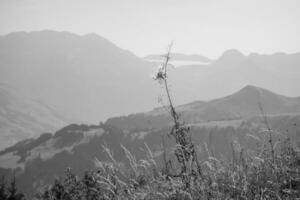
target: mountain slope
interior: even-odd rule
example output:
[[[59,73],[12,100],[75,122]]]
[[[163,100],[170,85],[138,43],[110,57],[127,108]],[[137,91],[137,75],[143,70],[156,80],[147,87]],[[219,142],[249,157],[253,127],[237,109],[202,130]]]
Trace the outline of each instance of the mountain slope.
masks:
[[[151,108],[155,101],[155,85],[150,77],[151,68],[149,63],[142,60],[128,51],[119,48],[109,41],[95,34],[90,34],[81,36],[66,32],[44,31],[38,31],[34,32],[19,32],[0,37],[0,79],[16,87],[32,96],[38,97],[47,103],[54,105],[64,114],[70,118],[74,118],[82,121],[97,122],[110,116],[140,111]],[[133,102],[123,107],[122,102]]]
[[[35,137],[44,132],[51,132],[66,125],[69,121],[52,108],[48,106],[41,102],[32,99],[23,94],[19,91],[5,84],[0,84],[0,133],[1,131],[0,140],[0,150],[15,143],[26,138]]]
[[[291,114],[300,114],[300,97],[288,97],[276,94],[268,90],[249,85],[231,95],[221,98],[209,101],[198,101],[183,105],[177,107],[177,110],[180,114],[185,122],[190,123],[199,123],[209,121],[226,120],[241,119],[245,119],[261,115],[260,104],[262,105],[264,112],[268,115]],[[128,117],[117,117],[108,119],[106,123],[123,129],[127,129],[131,130],[138,129],[149,126],[156,127],[160,127],[165,124],[171,122],[164,108],[157,108],[150,112],[133,115],[129,115]]]
[[[269,115],[284,114],[289,114],[293,113],[296,114],[300,113],[300,98],[296,97],[295,98],[279,95],[265,89],[249,85],[239,91],[233,94],[226,97],[210,101],[204,104],[203,102],[197,103],[197,102],[180,107],[179,111],[180,110],[185,113],[191,112],[200,113],[212,113],[215,109],[228,115],[227,117],[245,118],[259,115],[261,114],[260,107],[260,103],[263,108],[264,112]],[[216,118],[212,120],[218,119],[218,115],[215,115]],[[214,109],[211,112],[210,109]],[[205,117],[205,114],[202,115]]]

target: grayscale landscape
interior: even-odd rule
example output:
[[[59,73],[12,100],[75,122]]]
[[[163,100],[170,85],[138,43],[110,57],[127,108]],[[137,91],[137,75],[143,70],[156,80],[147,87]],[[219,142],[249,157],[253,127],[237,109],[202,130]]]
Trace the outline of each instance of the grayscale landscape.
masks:
[[[300,199],[300,21],[300,4],[297,0],[253,1],[172,1],[166,0],[142,1],[134,0],[124,1],[88,0],[44,1],[30,0],[18,1],[0,0],[0,200],[95,200],[138,199],[142,200],[247,199]]]

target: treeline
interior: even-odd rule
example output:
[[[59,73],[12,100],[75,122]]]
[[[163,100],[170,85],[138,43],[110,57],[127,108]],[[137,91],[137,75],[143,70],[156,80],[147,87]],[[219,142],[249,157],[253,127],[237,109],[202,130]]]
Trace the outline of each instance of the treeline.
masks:
[[[16,184],[16,180],[14,176],[9,183],[7,182],[6,181],[4,177],[2,177],[0,181],[0,200],[26,200],[25,197],[25,196],[22,192],[18,191]]]

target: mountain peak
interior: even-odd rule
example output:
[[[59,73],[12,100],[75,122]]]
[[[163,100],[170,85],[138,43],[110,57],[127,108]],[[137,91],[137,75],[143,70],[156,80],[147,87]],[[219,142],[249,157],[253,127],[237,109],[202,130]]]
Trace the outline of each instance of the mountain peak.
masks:
[[[271,94],[275,96],[277,96],[286,97],[286,96],[278,94],[274,92],[267,89],[252,85],[246,85],[246,86],[239,90],[237,93],[243,92],[246,93],[252,93],[254,92],[262,94],[260,95],[265,94],[269,94],[269,95]]]
[[[246,91],[261,90],[267,90],[253,85],[247,85],[240,90],[241,91]]]
[[[270,91],[266,89],[265,89],[252,85],[247,85],[241,89],[237,92],[234,94],[246,94],[246,96],[249,95],[261,95],[265,93],[273,94],[274,93]]]
[[[246,56],[239,51],[235,49],[231,49],[226,51],[225,51],[222,55],[218,60],[219,62],[226,63],[234,63],[241,62],[245,57]]]
[[[226,50],[222,55],[223,56],[237,56],[244,57],[245,55],[238,50],[236,49],[228,49],[230,50]]]
[[[285,101],[286,101],[291,98],[281,95],[277,94],[269,90],[255,86],[251,85],[247,85],[240,90],[233,94],[227,97],[227,101],[229,99],[234,102],[241,102],[256,105],[259,103],[266,105],[283,105]],[[272,109],[276,110],[275,106],[269,109],[271,113]]]
[[[52,39],[54,38],[55,40],[60,39],[60,40],[68,38],[72,38],[78,40],[82,39],[83,38],[95,41],[100,41],[108,43],[113,44],[113,43],[101,36],[95,33],[91,33],[83,35],[81,35],[74,33],[66,31],[58,31],[45,29],[43,30],[31,31],[27,32],[25,31],[13,32],[3,36],[5,37],[16,38],[20,38],[29,37],[37,39],[43,39],[47,38],[48,39]]]

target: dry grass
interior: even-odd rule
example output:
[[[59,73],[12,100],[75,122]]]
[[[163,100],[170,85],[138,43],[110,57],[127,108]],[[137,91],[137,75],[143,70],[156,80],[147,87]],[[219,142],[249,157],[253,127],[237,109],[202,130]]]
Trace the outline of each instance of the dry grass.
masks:
[[[112,156],[109,149],[105,146],[107,154],[110,154],[111,162],[102,162],[96,159],[97,170],[86,173],[83,178],[79,178],[67,169],[66,175],[63,179],[55,181],[55,183],[40,195],[38,199],[49,200],[55,200],[62,199],[66,200],[97,199],[109,200],[118,199],[164,199],[168,200],[183,199],[189,200],[190,199],[295,199],[300,198],[300,155],[291,145],[289,139],[278,143],[274,149],[274,161],[271,150],[264,145],[264,150],[259,149],[257,152],[249,151],[242,148],[238,151],[233,149],[236,158],[231,161],[220,160],[214,157],[208,157],[208,159],[201,162],[202,172],[202,177],[196,174],[189,174],[188,179],[189,183],[187,188],[186,181],[180,176],[173,176],[162,173],[153,157],[151,150],[148,146],[144,147],[147,151],[146,159],[142,160],[136,160],[133,154],[123,146],[124,151],[128,160],[129,167],[125,167],[123,163],[118,163]]]

